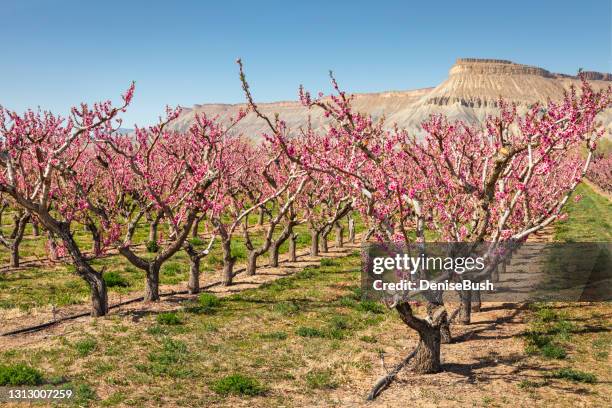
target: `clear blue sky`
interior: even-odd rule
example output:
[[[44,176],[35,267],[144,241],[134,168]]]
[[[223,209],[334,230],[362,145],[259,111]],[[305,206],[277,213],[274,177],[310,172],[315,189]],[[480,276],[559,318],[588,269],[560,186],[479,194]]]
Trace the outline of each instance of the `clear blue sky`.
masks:
[[[556,72],[575,73],[578,68],[612,72],[611,28],[612,10],[610,0],[540,1],[356,1],[232,1],[64,1],[0,0],[0,104],[16,110],[38,106],[63,114],[74,103],[117,97],[132,79],[137,81],[136,95],[124,125],[152,123],[167,104],[187,106],[208,102],[241,102],[243,97],[237,77],[235,58],[243,57],[255,97],[262,101],[295,99],[297,86],[301,83],[313,91],[328,90],[327,71],[333,69],[342,86],[353,93],[434,86],[445,78],[456,57],[501,58],[539,66]]]

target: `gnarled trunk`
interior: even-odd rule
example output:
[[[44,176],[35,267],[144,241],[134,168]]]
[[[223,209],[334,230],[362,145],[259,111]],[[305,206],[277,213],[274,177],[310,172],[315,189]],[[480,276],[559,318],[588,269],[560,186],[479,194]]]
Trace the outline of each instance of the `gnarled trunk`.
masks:
[[[319,232],[315,230],[311,230],[311,245],[310,254],[313,256],[318,256],[319,254]]]
[[[289,261],[292,262],[296,262],[297,260],[296,253],[297,239],[297,235],[292,233],[289,238],[289,246],[288,251]]]
[[[442,308],[431,318],[427,319],[423,319],[413,316],[411,306],[407,303],[399,303],[396,308],[405,324],[418,332],[420,340],[418,344],[414,358],[414,363],[413,370],[418,373],[435,373],[441,371],[440,356],[440,346],[441,342],[440,325],[442,321],[446,318],[446,311]]]
[[[256,274],[257,262],[257,260],[259,256],[258,251],[254,250],[249,252],[248,256],[246,273],[248,276],[252,276]]]
[[[188,285],[188,290],[189,294],[196,294],[200,292],[200,282],[199,284],[200,276],[200,259],[198,256],[190,257],[190,271]]]
[[[355,222],[353,217],[350,217],[348,221],[348,241],[351,243],[355,243]]]
[[[223,286],[229,286],[232,284],[233,276],[233,267],[235,262],[235,258],[231,254],[231,239],[222,239],[223,259]]]
[[[263,226],[264,222],[264,219],[265,211],[263,207],[260,207],[259,209],[257,225],[259,226]]]
[[[320,237],[320,243],[321,251],[325,253],[327,253],[329,249],[328,246],[328,235],[324,232],[323,232]]]
[[[108,298],[106,285],[101,273],[93,272],[94,271],[87,271],[85,279],[90,287],[92,305],[91,314],[92,317],[98,317],[106,315],[108,312]]]
[[[159,281],[160,265],[156,262],[150,262],[146,272],[145,287],[144,301],[157,301],[160,299],[159,292]]]
[[[474,290],[476,291],[472,291],[471,310],[473,312],[480,312],[481,310],[481,294],[479,290]]]
[[[158,226],[161,218],[159,217],[154,218],[149,224],[149,228],[148,239],[149,242],[157,242],[158,236]]]
[[[282,243],[275,242],[271,244],[269,251],[269,265],[272,267],[278,267],[279,263],[279,252],[280,246]]]
[[[338,222],[335,227],[335,244],[337,248],[342,248],[344,243],[343,239],[344,227]]]
[[[34,237],[38,237],[40,234],[40,228],[38,222],[32,221],[32,232]]]
[[[470,324],[471,320],[471,308],[472,290],[461,290],[460,293],[460,306],[459,312],[457,318],[460,323],[465,324]]]

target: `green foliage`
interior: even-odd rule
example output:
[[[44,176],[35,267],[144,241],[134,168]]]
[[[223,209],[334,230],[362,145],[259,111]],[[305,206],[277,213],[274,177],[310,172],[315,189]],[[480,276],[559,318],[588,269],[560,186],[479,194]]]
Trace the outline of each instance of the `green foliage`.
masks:
[[[248,376],[240,374],[233,374],[222,378],[215,382],[212,387],[213,391],[221,395],[256,396],[265,394],[266,390],[264,386],[257,380]]]
[[[268,340],[284,340],[288,338],[288,337],[287,333],[280,331],[275,331],[277,332],[264,333],[260,334],[260,338]]]
[[[88,355],[92,352],[97,348],[97,342],[95,339],[91,338],[86,338],[75,343],[74,346],[79,356],[84,357]]]
[[[19,363],[20,364],[8,365],[0,365],[0,386],[9,386],[32,385],[40,385],[43,381],[43,376],[40,371],[25,364]]]
[[[207,314],[211,314],[215,312],[221,304],[221,300],[213,294],[209,293],[202,293],[198,298],[198,304],[197,311],[203,313]]]
[[[277,303],[272,306],[272,310],[282,315],[287,316],[293,315],[299,312],[300,308],[299,304],[295,302],[291,301],[287,302],[281,302]]]
[[[320,265],[324,267],[334,266],[338,265],[336,261],[333,259],[327,258],[325,258],[320,260]]]
[[[333,389],[338,387],[338,382],[334,380],[333,376],[333,372],[329,368],[324,370],[313,370],[306,374],[306,382],[309,388],[316,389]]]
[[[162,339],[162,345],[161,349],[148,355],[149,365],[140,365],[136,367],[141,370],[157,376],[167,376],[177,378],[183,378],[192,375],[192,372],[183,366],[187,359],[188,349],[185,342],[168,338]]]
[[[369,312],[377,314],[384,314],[386,310],[384,306],[381,304],[374,301],[367,300],[360,302],[357,306],[357,310],[359,310],[365,312]]]
[[[572,380],[570,381],[585,383],[597,383],[597,377],[593,374],[569,368],[564,368],[554,371],[551,375],[552,378],[563,379]]]
[[[125,288],[130,286],[129,282],[116,271],[112,271],[104,274],[103,277],[107,287],[121,287]]]
[[[325,337],[325,333],[324,332],[320,330],[315,328],[309,327],[299,326],[296,331],[296,334],[302,337]]]
[[[172,312],[167,312],[165,313],[160,313],[157,317],[156,319],[157,323],[164,325],[179,325],[183,323],[179,316],[176,313]]]
[[[377,339],[373,336],[372,336],[365,335],[360,337],[360,340],[367,343],[371,343],[372,344],[377,343]]]
[[[87,384],[79,384],[74,390],[74,402],[79,406],[84,406],[88,405],[89,401],[96,400],[98,397],[95,391],[92,387]]]
[[[147,241],[146,246],[147,252],[152,253],[156,253],[158,252],[160,248],[158,243],[156,242],[158,241]]]

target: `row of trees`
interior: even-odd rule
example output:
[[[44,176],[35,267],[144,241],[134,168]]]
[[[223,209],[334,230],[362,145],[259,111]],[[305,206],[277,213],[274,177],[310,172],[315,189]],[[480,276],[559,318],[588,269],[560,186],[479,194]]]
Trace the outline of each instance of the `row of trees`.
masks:
[[[0,233],[0,242],[11,249],[13,266],[19,266],[19,245],[23,238],[26,224],[40,225],[48,232],[50,256],[70,260],[91,289],[92,316],[102,316],[108,312],[108,297],[102,270],[93,268],[93,261],[113,250],[143,272],[145,279],[145,301],[159,300],[159,276],[162,265],[183,249],[190,258],[189,292],[199,292],[201,259],[208,254],[214,242],[219,240],[223,253],[223,285],[232,285],[236,258],[232,253],[232,242],[238,234],[243,235],[248,254],[247,275],[256,274],[257,258],[269,252],[269,265],[278,266],[280,246],[289,239],[290,259],[296,261],[296,226],[303,222],[311,224],[316,242],[320,234],[325,243],[333,225],[350,210],[350,203],[345,203],[341,214],[336,214],[333,196],[318,195],[327,186],[284,156],[268,142],[257,144],[233,132],[233,128],[247,113],[241,112],[224,126],[217,120],[199,114],[187,132],[168,131],[168,124],[180,114],[179,109],[168,109],[166,116],[155,126],[136,128],[133,134],[126,135],[118,131],[121,124],[119,116],[130,104],[134,91],[133,84],[123,96],[122,105],[114,106],[108,101],[90,106],[86,104],[73,108],[68,119],[45,112],[28,111],[21,115],[0,107],[0,125],[2,148],[0,184],[2,199],[0,214],[10,209],[14,219],[13,233],[6,236]],[[204,223],[210,232],[208,245],[203,248],[188,240]],[[137,232],[143,225],[148,227],[149,251],[143,251],[134,243]],[[249,216],[257,211],[262,217],[258,232],[263,232],[263,242],[257,246]],[[75,233],[84,227],[94,245],[85,249],[83,241],[75,238]],[[161,240],[160,224],[168,235]]]
[[[0,193],[19,217],[18,230],[33,220],[53,236],[91,289],[92,315],[101,316],[109,310],[102,271],[94,269],[91,261],[113,248],[144,273],[146,301],[158,300],[160,266],[182,249],[190,258],[189,291],[199,291],[199,263],[217,237],[223,251],[223,282],[231,285],[235,260],[231,250],[232,238],[242,233],[248,253],[247,274],[256,273],[257,259],[268,252],[271,265],[277,265],[280,246],[288,239],[291,259],[295,259],[295,226],[304,221],[311,230],[311,254],[327,249],[327,240],[334,227],[341,243],[343,230],[340,221],[357,210],[369,228],[366,239],[425,244],[428,239],[471,243],[521,241],[563,216],[562,209],[589,168],[597,140],[604,134],[594,118],[610,105],[611,90],[596,92],[583,80],[580,93],[573,89],[560,101],[534,105],[521,115],[515,106],[499,101],[499,115],[489,117],[481,127],[434,116],[422,124],[423,136],[418,138],[401,129],[386,130],[384,122],[352,110],[352,97],[341,90],[332,76],[333,95],[315,98],[300,88],[300,101],[310,109],[322,109],[329,122],[325,129],[302,128],[294,138],[282,118],[264,116],[253,99],[240,62],[240,77],[250,109],[270,127],[262,143],[256,144],[232,131],[247,112],[243,111],[223,123],[200,114],[186,132],[170,131],[168,124],[178,116],[180,110],[168,110],[166,117],[153,127],[137,128],[132,136],[119,133],[120,117],[133,99],[134,84],[126,91],[118,107],[106,102],[75,107],[68,118],[30,110],[21,115],[0,107],[1,151]],[[440,371],[440,346],[442,333],[448,332],[448,314],[440,296],[430,297],[425,317],[417,317],[409,300],[399,296],[391,303],[407,326],[419,332],[420,342],[415,353],[417,372]],[[150,240],[161,244],[153,256],[144,255],[133,247],[135,233],[141,224],[148,224]],[[204,249],[193,246],[187,238],[203,222],[211,233],[209,245]],[[261,226],[264,239],[256,245],[248,217],[258,213],[269,221]],[[92,250],[82,248],[73,235],[78,226],[86,226],[95,245]],[[469,323],[471,292],[462,293],[461,320]],[[1,243],[18,247],[19,230],[13,238],[1,236]],[[158,240],[159,223],[167,225],[168,239]],[[574,153],[581,144],[587,147],[586,159]],[[350,235],[354,236],[354,222],[349,219]]]
[[[521,115],[516,106],[499,100],[499,113],[477,126],[458,121],[452,122],[441,115],[435,115],[422,124],[423,136],[418,138],[402,129],[385,130],[384,119],[377,120],[352,109],[352,97],[340,89],[334,77],[330,73],[334,94],[325,97],[321,94],[315,98],[300,88],[300,99],[307,108],[323,110],[330,123],[326,130],[304,129],[298,141],[288,137],[284,122],[278,118],[273,121],[261,112],[254,101],[244,74],[242,64],[238,60],[244,90],[250,107],[268,124],[272,133],[271,140],[288,159],[315,177],[332,183],[337,204],[347,197],[370,225],[369,234],[384,242],[424,244],[431,239],[445,242],[492,243],[488,256],[493,259],[484,275],[491,275],[502,257],[494,248],[524,241],[531,235],[566,215],[561,211],[589,168],[597,143],[604,133],[596,119],[597,114],[611,106],[612,89],[595,92],[586,81],[582,80],[580,92],[573,88],[559,101],[533,105]],[[404,294],[396,295],[390,305],[397,310],[403,322],[419,333],[420,341],[414,353],[415,370],[424,373],[440,371],[440,345],[443,339],[450,341],[449,318],[440,293],[427,293],[426,317],[415,316],[412,303]],[[470,323],[472,292],[460,292],[461,305],[452,315],[458,314],[463,323]],[[587,149],[586,157],[577,153],[583,145]],[[451,273],[443,279],[462,279]]]
[[[612,194],[612,154],[608,153],[609,154],[602,155],[594,159],[592,165],[591,165],[587,174],[588,179],[594,183],[604,191]]]

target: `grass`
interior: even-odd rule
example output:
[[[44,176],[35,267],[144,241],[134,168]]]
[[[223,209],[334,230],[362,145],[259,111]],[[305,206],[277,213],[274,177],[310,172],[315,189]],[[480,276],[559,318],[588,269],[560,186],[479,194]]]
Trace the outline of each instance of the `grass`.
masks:
[[[562,368],[564,369],[555,370],[551,375],[552,378],[561,379],[566,379],[574,382],[587,383],[592,384],[597,382],[597,377],[593,374],[569,368]]]
[[[233,374],[217,380],[211,388],[218,394],[226,396],[228,395],[251,396],[263,395],[266,390],[258,380],[242,374]]]
[[[130,282],[117,271],[113,271],[103,275],[104,280],[108,288],[120,287],[125,288],[130,286]]]
[[[333,371],[328,369],[321,370],[317,369],[311,371],[307,373],[305,377],[306,383],[310,389],[332,389],[337,388],[339,384],[334,378]]]
[[[574,197],[579,193],[583,198],[577,203],[571,198],[565,208],[568,215],[567,220],[556,222],[555,227],[554,240],[564,242],[608,242],[612,241],[612,203],[604,197],[596,193],[588,185],[580,184],[574,193]]]
[[[183,323],[181,319],[177,314],[177,313],[172,312],[169,312],[165,313],[160,313],[156,318],[157,323],[161,324],[162,325],[180,325]]]
[[[561,360],[567,358],[567,348],[572,336],[572,332],[576,329],[573,323],[568,319],[567,315],[557,312],[545,303],[532,305],[533,315],[528,329],[524,334],[526,345],[525,352],[530,355],[538,355],[550,359],[556,359]]]
[[[91,338],[87,338],[79,341],[74,344],[75,349],[77,352],[79,356],[84,357],[90,354],[95,350],[97,346],[97,342],[95,339]]]
[[[340,298],[354,298],[358,294],[355,285],[360,275],[360,255],[354,254],[338,260],[330,267],[310,267],[289,277],[221,299],[211,294],[201,294],[197,300],[184,305],[184,310],[146,315],[135,325],[129,316],[112,315],[93,326],[93,320],[77,325],[64,341],[55,338],[42,349],[28,346],[0,351],[0,361],[13,364],[27,359],[47,377],[63,378],[72,384],[88,384],[97,395],[88,404],[96,406],[159,406],[161,401],[176,405],[222,406],[225,397],[250,398],[249,387],[230,391],[213,386],[232,382],[223,379],[237,374],[253,379],[266,386],[266,392],[258,397],[266,401],[259,405],[274,406],[287,404],[287,397],[280,390],[288,388],[311,399],[313,393],[323,395],[331,389],[359,376],[368,365],[353,351],[358,350],[377,358],[376,347],[389,345],[380,339],[375,345],[358,339],[363,336],[377,337],[379,333],[391,330],[389,324],[401,326],[391,311],[380,314],[358,308],[358,301],[350,305],[341,305]],[[74,344],[92,338],[98,343],[87,355],[87,363],[83,364]],[[193,307],[211,308],[215,313],[189,313]],[[186,389],[194,401],[185,401]],[[179,318],[182,324],[165,324]],[[316,366],[321,372],[303,369]]]
[[[33,386],[42,384],[43,380],[43,374],[37,369],[21,363],[9,365],[0,365],[0,386],[21,386],[28,385]]]

